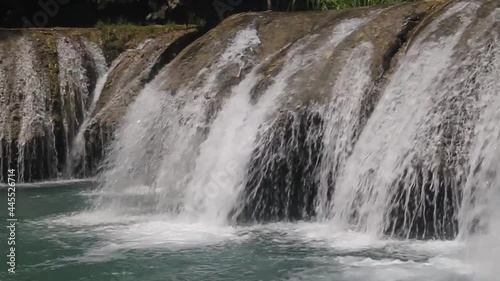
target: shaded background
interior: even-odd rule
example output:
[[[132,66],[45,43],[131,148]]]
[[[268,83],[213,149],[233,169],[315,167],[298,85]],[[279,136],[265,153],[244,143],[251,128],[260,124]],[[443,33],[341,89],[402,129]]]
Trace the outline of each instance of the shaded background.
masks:
[[[226,0],[0,0],[0,27],[17,28],[30,26],[26,24],[26,20],[38,27],[93,27],[100,21],[108,23],[131,23],[135,24],[166,23],[170,22],[186,24],[201,20],[210,24],[214,24],[221,20],[213,5],[217,1],[229,6],[236,1]],[[267,0],[243,0],[241,4],[235,7],[232,11],[225,13],[225,17],[234,13],[250,11],[261,11],[267,9]],[[273,7],[277,10],[289,10],[291,2],[277,0],[273,0]],[[41,6],[44,4],[53,7],[47,3],[58,3],[58,12],[51,15]],[[306,0],[300,0],[296,2],[296,8],[305,7]],[[168,6],[173,3],[179,3],[176,7]],[[154,15],[160,12],[161,18]],[[60,5],[58,1],[65,3]]]

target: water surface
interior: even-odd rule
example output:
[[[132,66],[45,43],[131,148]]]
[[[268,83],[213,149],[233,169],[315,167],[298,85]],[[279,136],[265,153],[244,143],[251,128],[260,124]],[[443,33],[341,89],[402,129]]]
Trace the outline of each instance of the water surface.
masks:
[[[0,280],[72,281],[77,280],[107,281],[112,280],[205,280],[324,280],[347,281],[458,281],[481,280],[474,277],[474,268],[465,259],[464,246],[458,241],[404,241],[377,239],[371,236],[342,229],[332,223],[316,223],[306,222],[240,226],[224,226],[206,222],[189,222],[159,214],[122,214],[106,210],[89,211],[89,202],[98,194],[85,182],[53,185],[17,189],[17,216],[20,221],[17,230],[17,241],[18,272],[15,276],[6,274],[6,256],[2,253]],[[1,216],[5,219],[7,209],[2,207]],[[0,192],[1,198],[7,198],[3,188]],[[2,227],[1,237],[6,237],[7,233]]]

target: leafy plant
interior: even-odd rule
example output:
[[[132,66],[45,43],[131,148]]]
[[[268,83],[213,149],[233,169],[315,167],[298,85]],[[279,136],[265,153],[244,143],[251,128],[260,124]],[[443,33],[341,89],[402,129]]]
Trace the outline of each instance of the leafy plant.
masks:
[[[279,10],[293,11],[296,10],[309,10],[320,11],[341,9],[357,7],[366,6],[378,5],[385,4],[392,4],[404,2],[410,2],[416,0],[277,0],[276,8]]]

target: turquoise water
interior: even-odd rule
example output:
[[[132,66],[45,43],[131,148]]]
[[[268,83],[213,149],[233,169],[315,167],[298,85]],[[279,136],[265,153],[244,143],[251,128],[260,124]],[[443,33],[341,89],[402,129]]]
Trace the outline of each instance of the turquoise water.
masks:
[[[464,248],[459,241],[401,241],[377,239],[369,235],[352,232],[338,228],[332,223],[281,223],[247,226],[215,226],[209,223],[188,223],[163,215],[141,214],[119,214],[106,211],[89,211],[89,201],[97,195],[86,182],[67,186],[46,186],[42,188],[17,189],[17,214],[19,221],[17,229],[17,274],[7,274],[6,255],[6,238],[8,234],[4,226],[1,231],[2,245],[0,280],[72,281],[79,280],[105,281],[118,280],[150,281],[157,280],[317,280],[360,281],[457,281],[482,280],[474,278],[474,267],[464,259]],[[2,203],[6,206],[6,192],[2,188],[0,192]],[[5,224],[6,208],[1,208],[2,224]]]

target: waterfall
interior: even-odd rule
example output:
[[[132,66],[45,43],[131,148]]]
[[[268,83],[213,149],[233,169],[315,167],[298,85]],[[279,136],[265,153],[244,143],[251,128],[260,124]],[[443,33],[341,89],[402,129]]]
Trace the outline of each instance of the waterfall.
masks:
[[[329,213],[329,203],[331,199],[331,186],[334,185],[340,172],[351,154],[362,125],[363,112],[362,105],[364,99],[364,95],[374,85],[370,78],[370,62],[373,47],[366,43],[353,50],[348,60],[351,64],[343,68],[336,82],[332,92],[333,94],[332,100],[322,113],[323,120],[327,120],[322,133],[323,134],[322,141],[321,165],[319,168],[318,180],[319,190],[316,200],[316,210],[318,217],[323,218],[327,217]]]
[[[355,225],[358,229],[376,234],[400,232],[402,236],[415,235],[426,238],[427,232],[452,236],[455,229],[453,210],[458,200],[453,198],[462,181],[464,149],[467,143],[469,129],[472,125],[470,116],[475,97],[457,89],[455,77],[463,73],[458,64],[452,57],[456,46],[465,30],[471,23],[476,5],[460,3],[454,6],[433,22],[410,48],[392,77],[374,111],[359,138],[336,187],[332,203],[332,216],[334,220],[350,225]],[[441,21],[452,20],[457,17],[461,18],[455,32],[449,35],[440,37],[437,41],[425,40],[439,29]],[[449,156],[446,151],[454,151]]]
[[[66,37],[60,37],[56,39],[59,67],[59,75],[61,102],[63,110],[63,122],[65,134],[66,151],[65,155],[69,157],[65,162],[71,164],[71,154],[73,138],[77,135],[79,130],[88,118],[104,86],[105,80],[100,80],[96,77],[103,77],[106,72],[106,62],[102,53],[98,47],[93,43],[84,40],[83,43],[73,41]],[[97,86],[92,84],[92,78],[99,83]],[[91,66],[86,65],[90,57]],[[82,142],[75,141],[77,144]],[[76,148],[81,150],[81,147]]]
[[[72,147],[80,152],[82,140],[74,140],[83,124],[88,123],[91,112],[94,108],[105,82],[104,76],[107,70],[106,62],[100,46],[82,37],[75,38],[56,33],[46,38],[46,41],[40,40],[38,33],[17,33],[12,30],[12,36],[1,42],[0,49],[0,180],[4,180],[8,169],[16,169],[17,181],[26,182],[60,178],[63,168],[71,161]],[[95,85],[99,77],[103,78]]]
[[[340,96],[349,89],[342,88],[350,77],[346,77],[347,73],[341,73],[333,87],[325,90],[340,95],[327,106],[320,104],[309,105],[306,114],[295,112],[302,110],[283,108],[284,113],[280,113],[261,130],[252,161],[248,177],[246,194],[243,195],[243,200],[249,202],[236,212],[243,212],[243,216],[258,220],[263,218],[272,219],[284,219],[292,217],[300,218],[307,215],[308,210],[299,210],[308,204],[308,197],[314,198],[315,194],[296,194],[297,191],[310,189],[310,180],[315,181],[315,175],[308,174],[317,170],[316,164],[320,161],[314,157],[322,151],[317,150],[318,142],[322,142],[321,137],[325,136],[325,155],[329,155],[331,148],[329,142],[330,135],[317,126],[313,125],[318,116],[323,120],[331,120],[325,128],[331,132],[334,118],[330,114],[337,110],[335,103],[341,103]],[[327,34],[313,34],[302,39],[288,53],[286,59],[287,63],[275,78],[275,83],[267,91],[300,95],[305,93],[299,91],[306,73],[323,69],[328,72],[330,65],[316,55],[325,53],[325,56],[332,56],[337,46],[355,30],[367,22],[367,19],[350,19],[341,22]],[[365,55],[358,50],[362,49],[369,53],[369,44],[362,44],[352,55],[358,56],[355,62],[360,62],[359,67],[367,67],[371,58],[369,54]],[[364,94],[360,91],[352,91],[353,104],[357,101],[356,96]],[[325,197],[318,196],[318,202],[326,202],[326,191],[328,187],[324,187]],[[296,163],[297,158],[303,159],[304,163]],[[349,65],[346,69],[352,69],[353,65]],[[296,169],[302,170],[297,175]],[[301,141],[304,136],[306,144]],[[294,185],[298,181],[299,186]],[[307,127],[304,132],[303,126]]]
[[[369,20],[356,18],[342,21],[332,30],[310,35],[295,42],[276,52],[260,64],[254,64],[254,50],[259,47],[260,41],[254,29],[246,29],[239,32],[213,65],[200,71],[194,81],[173,93],[168,92],[170,82],[160,80],[173,70],[167,67],[145,88],[129,110],[126,119],[111,148],[105,172],[102,177],[105,182],[102,189],[104,194],[98,202],[98,207],[105,206],[129,211],[133,210],[177,213],[181,216],[196,220],[207,220],[223,223],[237,219],[244,210],[245,205],[242,201],[250,200],[243,195],[247,186],[266,174],[267,166],[272,160],[264,157],[273,155],[264,149],[274,140],[268,136],[276,127],[282,115],[279,104],[288,104],[285,94],[293,90],[293,84],[301,78],[301,74],[319,67],[330,67],[316,55],[320,52],[333,56],[333,50],[357,28]],[[220,82],[225,69],[231,69],[239,80],[228,93],[223,93]],[[262,75],[263,69],[274,64],[274,60],[281,58],[282,52],[286,54],[276,76],[270,78]],[[351,57],[361,58],[362,63],[370,60],[370,46],[367,42],[353,51]],[[352,73],[347,70],[342,73],[337,87],[331,87],[330,91],[344,92],[350,83],[344,80]],[[247,172],[259,157],[266,161],[248,176]],[[358,105],[363,91],[369,85],[368,81],[356,91]],[[140,194],[147,194],[139,200],[135,197]],[[255,198],[255,191],[247,195]],[[334,103],[342,102],[338,99]]]
[[[121,123],[129,106],[135,100],[146,84],[154,78],[163,65],[170,60],[178,48],[182,48],[186,38],[178,39],[182,42],[172,42],[172,35],[167,32],[159,37],[146,39],[134,48],[126,50],[120,54],[113,60],[106,76],[102,81],[106,80],[103,88],[98,98],[94,95],[95,105],[88,119],[81,127],[77,139],[83,138],[84,142],[80,142],[74,147],[72,158],[70,162],[68,174],[78,177],[93,177],[100,172],[101,162],[106,153],[108,145],[112,140],[115,131]]]
[[[154,195],[153,209],[161,212],[180,208],[183,202],[183,192],[192,178],[190,174],[195,167],[196,157],[201,149],[200,145],[207,137],[209,126],[225,96],[217,96],[221,90],[215,81],[223,76],[231,75],[236,79],[240,79],[245,69],[249,67],[252,50],[259,42],[254,30],[247,29],[239,32],[232,42],[218,58],[216,63],[209,68],[202,69],[194,80],[174,93],[162,89],[168,89],[168,81],[163,81],[163,77],[168,77],[169,68],[164,69],[140,94],[130,108],[123,125],[117,134],[116,141],[112,147],[106,164],[107,170],[104,174],[105,183],[104,190],[109,190],[126,189],[135,194],[145,189]],[[131,209],[130,203],[144,205],[142,201],[131,202],[125,198],[114,198],[110,200],[101,200],[101,204],[119,207],[127,206]]]
[[[93,63],[93,67],[97,73],[97,77],[98,77],[96,85],[94,91],[92,95],[92,101],[89,106],[85,113],[85,117],[87,120],[94,109],[103,89],[109,73],[114,67],[108,69],[106,60],[103,53],[102,49],[94,43],[87,40],[82,40],[83,43],[88,54],[90,54]]]
[[[36,264],[23,267],[20,273],[34,276],[48,266],[62,269],[92,267],[97,278],[116,276],[155,278],[164,275],[170,278],[254,279],[306,280],[319,279],[351,280],[459,280],[496,281],[500,272],[500,0],[458,0],[454,1],[414,1],[392,5],[320,12],[247,13],[230,17],[201,36],[176,27],[105,27],[97,29],[42,29],[0,30],[0,188],[5,187],[7,170],[15,169],[20,184],[20,188],[44,187],[20,193],[26,202],[59,202],[51,210],[28,210],[21,237],[28,244],[44,243],[75,255],[62,260],[52,251],[36,257]],[[121,270],[124,265],[152,262],[153,256],[155,271]],[[184,269],[209,259],[211,264],[194,272]],[[112,273],[102,271],[97,265],[119,266]],[[67,189],[54,199],[55,186]],[[77,251],[70,251],[65,242],[75,245]],[[266,276],[272,269],[278,274]]]
[[[55,140],[51,115],[50,97],[46,94],[49,90],[49,80],[47,76],[39,74],[41,62],[37,58],[36,53],[31,41],[24,38],[18,38],[15,42],[17,52],[14,54],[2,53],[2,70],[0,76],[0,97],[2,101],[0,116],[0,139],[1,143],[0,153],[1,157],[0,162],[0,180],[4,182],[5,171],[10,168],[16,168],[19,181],[36,176],[42,176],[48,174],[54,174],[57,168],[57,159],[55,153]]]
[[[500,50],[494,46],[500,42],[499,33],[489,36],[485,36],[490,29],[494,28],[493,13],[482,26],[484,32],[476,34],[476,41],[473,46],[475,50],[468,63],[473,65],[479,87],[476,91],[480,94],[478,105],[479,116],[474,131],[474,136],[469,154],[471,166],[464,187],[464,204],[462,205],[460,217],[461,221],[461,234],[466,236],[487,227],[487,222],[492,218],[488,215],[492,210],[483,209],[493,207],[489,202],[490,198],[494,203],[499,191],[494,187],[497,183],[497,169],[498,145],[500,144],[498,124],[500,119],[499,110],[500,100],[498,93],[500,82],[497,78],[498,71],[500,66]]]
[[[8,164],[4,163],[4,162],[7,157],[3,156],[9,152],[3,152],[8,147],[5,140],[8,139],[9,123],[7,119],[8,105],[8,101],[5,92],[7,91],[6,87],[7,83],[7,72],[3,70],[7,61],[7,57],[3,51],[0,51],[0,67],[3,69],[0,69],[0,180],[4,181],[4,170],[8,169]]]
[[[21,39],[19,43],[20,50],[19,61],[16,65],[16,76],[19,82],[14,87],[13,92],[25,94],[21,103],[20,115],[21,113],[20,127],[18,143],[18,164],[17,171],[20,176],[20,181],[23,181],[26,173],[25,165],[31,165],[37,163],[36,146],[41,145],[41,150],[49,152],[45,156],[50,161],[54,161],[49,169],[53,172],[56,168],[57,162],[54,156],[49,153],[54,151],[55,141],[50,113],[46,108],[50,108],[50,101],[46,94],[49,87],[49,82],[47,77],[37,75],[36,72],[39,68],[37,59],[34,54],[34,50],[29,41]],[[35,136],[46,137],[47,142],[40,142],[35,139]],[[38,168],[47,169],[47,167],[42,166]],[[37,130],[43,130],[38,133]],[[30,146],[27,144],[33,142]]]
[[[480,95],[478,109],[480,113],[477,124],[474,130],[474,136],[469,154],[470,166],[463,189],[463,202],[459,213],[460,231],[460,239],[467,242],[467,260],[474,265],[476,275],[483,280],[496,280],[500,272],[498,268],[500,245],[500,238],[498,234],[500,230],[500,194],[498,173],[500,160],[499,148],[500,144],[500,132],[499,128],[500,116],[500,99],[499,95],[500,83],[498,76],[500,69],[500,51],[498,47],[500,43],[500,34],[498,30],[500,23],[500,8],[496,8],[485,21],[479,24],[479,30],[472,45],[474,52],[470,54],[470,60],[475,63],[473,70],[476,74],[478,89]]]
[[[70,177],[78,170],[78,166],[81,165],[79,173],[86,174],[85,167],[87,166],[81,161],[85,161],[86,155],[85,131],[87,130],[91,120],[92,114],[94,110],[107,81],[109,74],[116,66],[120,61],[118,58],[108,70],[106,59],[105,59],[101,49],[95,44],[84,39],[83,42],[85,49],[91,56],[92,61],[95,67],[98,77],[95,87],[92,94],[92,100],[88,107],[84,108],[84,114],[82,123],[79,128],[77,133],[72,142],[71,149],[67,157],[65,176]]]
[[[377,9],[360,17],[345,17],[312,30],[270,50],[261,21],[257,19],[246,27],[230,33],[229,39],[219,42],[212,58],[208,58],[199,41],[193,48],[202,53],[198,59],[190,49],[162,69],[154,79],[145,86],[130,107],[107,152],[99,198],[94,207],[126,213],[153,213],[184,221],[208,221],[217,225],[273,221],[316,220],[379,237],[384,236],[414,239],[470,239],[497,226],[490,218],[498,212],[494,206],[497,195],[494,186],[496,181],[498,98],[498,9],[492,11],[487,0],[457,2],[446,7],[411,33],[405,27],[394,33],[399,37],[395,43],[378,46],[379,34],[369,34],[372,23],[386,20],[388,10]],[[205,62],[201,70],[192,71],[188,58]],[[185,82],[176,81],[171,77],[188,77]]]

